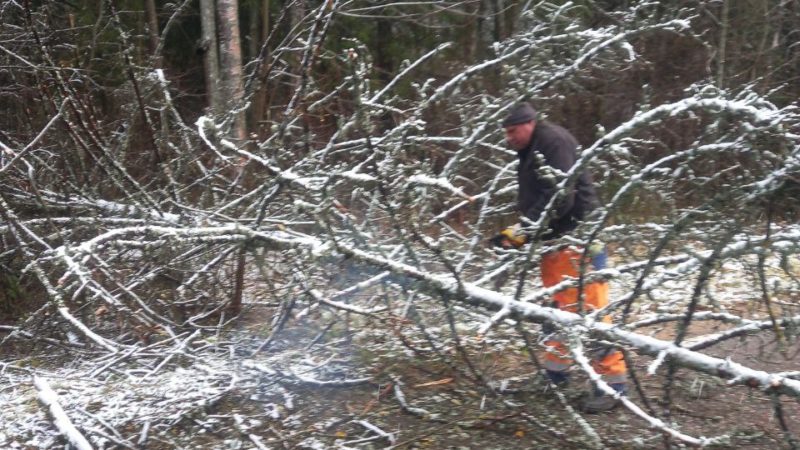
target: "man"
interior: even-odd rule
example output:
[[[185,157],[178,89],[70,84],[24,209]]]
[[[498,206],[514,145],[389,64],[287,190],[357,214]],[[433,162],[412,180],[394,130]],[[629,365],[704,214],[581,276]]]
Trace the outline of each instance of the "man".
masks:
[[[546,212],[545,208],[557,190],[557,184],[576,162],[577,140],[566,129],[550,123],[537,121],[537,113],[529,103],[521,103],[514,107],[502,124],[507,142],[519,155],[518,176],[518,209],[529,221],[538,221],[543,213],[549,214],[544,224],[548,229],[540,235],[540,240],[554,240],[572,231],[599,203],[589,171],[582,172],[576,184],[551,211]],[[578,278],[584,249],[569,247],[546,253],[542,258],[541,275],[544,287],[554,286],[566,278]],[[621,352],[611,347],[592,351],[593,367],[617,392],[625,392],[627,370]],[[549,347],[544,363],[548,376],[553,383],[562,385],[568,382],[568,369],[572,362],[567,348],[557,336],[544,343]],[[608,304],[608,285],[605,281],[584,284],[582,291],[584,312],[600,308]],[[597,412],[613,409],[618,403],[615,399],[596,390],[583,404],[585,412]],[[554,305],[563,310],[578,312],[578,289],[572,288],[554,294]],[[584,266],[599,269],[605,268],[605,249],[598,245],[593,254]],[[508,228],[503,233],[502,246],[522,246],[525,237]]]

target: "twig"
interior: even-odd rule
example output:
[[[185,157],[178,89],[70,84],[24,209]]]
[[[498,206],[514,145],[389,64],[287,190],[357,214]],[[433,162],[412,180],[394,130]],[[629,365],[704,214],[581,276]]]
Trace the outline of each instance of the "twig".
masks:
[[[114,441],[117,444],[134,450],[138,450],[136,446],[126,439],[110,424],[100,417],[87,411],[86,409],[80,407],[76,409],[81,413],[89,417],[99,423],[113,434],[113,437],[99,430],[93,430],[93,432],[100,434],[109,439]]]
[[[387,439],[390,444],[396,444],[396,438],[394,434],[388,433],[384,431],[378,427],[364,420],[359,420],[355,422],[375,433],[383,438]]]
[[[91,378],[95,377],[110,367],[124,360],[140,350],[142,349],[136,346],[135,346],[130,349],[121,355],[113,359],[102,366],[93,370],[87,375]]]
[[[797,439],[789,429],[780,400],[780,396],[774,392],[771,396],[771,398],[773,405],[774,414],[777,419],[784,436],[784,438],[790,449],[796,450],[800,447]]]
[[[138,450],[138,447],[134,446],[125,440],[115,436],[109,434],[105,432],[100,429],[93,427],[86,427],[87,431],[92,431],[90,432],[94,434],[113,442],[117,445],[123,447],[133,450]]]
[[[248,433],[244,426],[244,420],[241,415],[237,414],[233,415],[234,420],[234,424],[236,428],[240,433],[244,435],[260,450],[266,450],[270,447],[266,447],[261,441],[260,437],[254,434]]]
[[[408,404],[404,395],[401,389],[399,380],[395,380],[394,386],[394,393],[397,400],[400,404],[403,410],[413,415],[423,417],[427,417],[431,415],[427,410],[421,408],[413,407]]]
[[[448,421],[434,419],[434,421],[441,422],[441,424],[422,434],[394,444],[391,446],[386,448],[386,450],[400,448],[404,447],[413,442],[420,440],[438,433],[442,430],[449,428],[447,427],[459,426],[461,422],[474,420],[478,420],[482,417],[476,417],[460,418]]]
[[[68,440],[71,445],[75,446],[77,450],[92,450],[92,447],[83,435],[76,429],[63,409],[58,402],[58,396],[51,388],[47,382],[42,378],[34,376],[33,381],[38,393],[38,397],[40,401],[44,406],[49,408],[49,412],[53,418],[55,426],[64,437]]]
[[[168,356],[151,371],[142,378],[146,378],[153,375],[171,360],[176,354],[183,353],[183,351],[186,347],[200,332],[200,330],[196,330],[191,335],[179,344],[178,348],[172,351]]]
[[[291,316],[291,311],[293,310],[295,303],[295,298],[291,296],[282,300],[281,303],[278,317],[274,320],[273,327],[269,335],[252,354],[251,357],[256,355],[270,346],[273,341],[277,336]]]
[[[364,416],[371,411],[374,406],[386,395],[392,390],[394,383],[387,383],[389,384],[383,387],[379,385],[377,395],[368,402],[364,408],[360,415]]]
[[[139,438],[136,445],[143,446],[147,443],[148,434],[150,426],[150,422],[149,420],[144,422],[144,424],[140,433]]]
[[[301,383],[322,387],[350,387],[369,383],[373,380],[368,377],[364,378],[335,380],[319,380],[301,375],[294,372],[290,372],[291,376],[297,381]]]

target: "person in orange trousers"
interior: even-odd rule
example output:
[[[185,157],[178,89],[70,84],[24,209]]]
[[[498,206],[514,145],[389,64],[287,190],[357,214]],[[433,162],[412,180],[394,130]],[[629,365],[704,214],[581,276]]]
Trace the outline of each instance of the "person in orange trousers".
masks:
[[[543,286],[548,287],[556,285],[567,277],[575,278],[579,277],[580,261],[583,251],[572,248],[567,248],[545,254],[542,259],[541,268]],[[603,377],[604,381],[617,391],[624,392],[627,375],[627,369],[622,353],[614,348],[601,348],[594,351],[592,363],[594,370]],[[557,337],[544,342],[551,349],[545,355],[544,365],[552,380],[556,382],[565,382],[567,370],[572,362],[568,355],[568,351],[560,339]],[[609,287],[607,282],[594,282],[583,285],[583,310],[587,312],[602,308],[608,304]],[[578,312],[578,288],[570,288],[554,294],[554,305],[560,309],[572,312]],[[588,263],[588,269],[605,269],[606,252],[604,248],[597,248]],[[611,317],[605,316],[602,320],[611,323]]]
[[[544,210],[557,190],[558,179],[553,174],[568,172],[576,162],[578,142],[566,129],[551,123],[537,120],[537,111],[528,103],[521,103],[514,106],[502,124],[507,142],[518,153],[518,208],[521,214],[534,223],[545,213],[547,230],[538,237],[544,241],[554,241],[572,231],[596,206],[598,201],[591,175],[588,170],[581,173],[574,187],[549,211]],[[544,287],[551,287],[569,277],[578,278],[581,268],[582,248],[568,247],[546,253],[542,258],[541,274]],[[626,389],[627,369],[621,352],[613,348],[604,348],[591,351],[593,367],[612,388],[623,394]],[[545,344],[548,349],[544,364],[548,376],[553,383],[562,385],[568,382],[568,369],[572,363],[568,349],[558,335],[551,337]],[[582,299],[583,311],[588,312],[608,305],[608,282],[594,282],[583,285]],[[596,390],[584,403],[584,410],[591,412],[605,411],[616,406],[617,400]],[[554,306],[567,311],[578,312],[578,288],[570,288],[554,294]],[[583,266],[597,270],[605,268],[607,257],[604,246],[590,246],[590,260]],[[499,243],[503,246],[514,247],[523,245],[527,238],[512,227],[501,232]],[[610,321],[610,317],[604,317],[603,321]]]

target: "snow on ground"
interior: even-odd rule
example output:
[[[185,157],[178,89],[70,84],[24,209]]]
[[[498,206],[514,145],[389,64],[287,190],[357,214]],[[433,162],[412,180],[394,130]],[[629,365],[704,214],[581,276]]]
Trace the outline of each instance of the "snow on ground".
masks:
[[[393,438],[390,430],[373,430],[355,420],[348,399],[354,390],[339,395],[326,390],[328,398],[310,401],[308,389],[335,386],[351,386],[367,400],[376,387],[372,372],[376,359],[408,358],[415,355],[382,328],[361,329],[354,336],[360,343],[355,347],[334,344],[346,338],[332,336],[327,343],[309,350],[304,347],[332,317],[320,312],[284,333],[268,351],[253,355],[264,338],[262,331],[242,326],[219,336],[197,334],[187,339],[183,350],[163,344],[125,348],[116,354],[85,354],[77,359],[67,354],[49,354],[46,359],[34,355],[0,363],[0,448],[21,449],[48,449],[64,445],[46,409],[38,401],[33,376],[41,377],[51,386],[71,422],[84,433],[95,448],[214,449],[272,448],[271,443],[291,441],[299,448],[329,448],[332,441],[340,448],[365,448]],[[471,310],[457,309],[457,328],[472,346],[481,347],[479,361],[497,386],[512,384],[532,375],[531,367],[513,369],[503,359],[525,360],[512,354],[521,352],[522,343],[497,328],[479,337],[478,332],[489,316]],[[760,298],[753,273],[754,261],[728,260],[715,274],[701,305],[736,311]],[[638,304],[637,319],[683,310],[695,286],[685,281],[666,281]],[[426,411],[432,421],[444,416],[439,404],[465,401],[441,393],[415,399],[411,407]],[[427,332],[446,349],[452,348],[447,324],[428,327]],[[626,294],[635,280],[627,275],[612,284],[612,299]],[[419,303],[418,310],[424,314],[442,314],[435,304]],[[773,267],[768,271],[770,285],[779,286],[785,281]],[[482,409],[486,399],[469,389],[462,389],[468,399],[474,397]],[[424,338],[407,335],[408,343],[425,347]],[[395,367],[392,373],[402,373],[404,367]]]
[[[219,421],[210,412],[224,410],[226,415],[237,414],[236,406],[220,405],[233,399],[260,406],[261,411],[239,411],[250,418],[236,425],[239,431],[224,444],[214,444],[213,448],[246,448],[243,443],[249,441],[250,449],[254,444],[245,431],[250,427],[257,427],[270,420],[282,420],[284,426],[292,426],[293,394],[285,389],[281,383],[296,383],[300,380],[317,381],[316,377],[357,375],[336,361],[313,360],[307,353],[288,351],[251,358],[247,354],[257,347],[240,348],[231,343],[211,348],[202,338],[191,343],[185,354],[171,359],[170,364],[160,365],[167,356],[143,351],[122,362],[108,356],[79,363],[75,367],[45,370],[3,363],[0,384],[0,421],[3,430],[0,434],[0,448],[48,449],[60,446],[61,439],[44,409],[37,401],[37,391],[32,381],[34,374],[47,381],[58,397],[58,401],[75,427],[86,432],[95,448],[113,448],[145,444],[148,448],[212,448],[205,445],[197,447],[193,436],[181,436],[180,429],[202,418],[201,435],[203,426],[211,428]],[[195,352],[191,347],[209,347]]]

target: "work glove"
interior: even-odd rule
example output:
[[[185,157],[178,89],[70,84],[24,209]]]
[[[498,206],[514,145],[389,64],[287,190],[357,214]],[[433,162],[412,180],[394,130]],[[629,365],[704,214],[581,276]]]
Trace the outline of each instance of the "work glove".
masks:
[[[505,249],[518,248],[522,247],[527,242],[527,237],[521,233],[521,227],[518,223],[503,230],[496,236],[491,239],[491,243],[495,246],[505,248]]]

